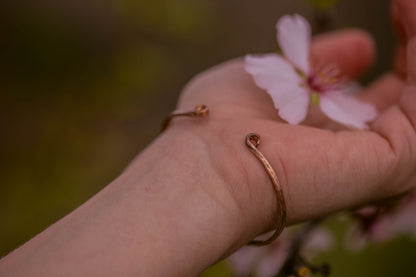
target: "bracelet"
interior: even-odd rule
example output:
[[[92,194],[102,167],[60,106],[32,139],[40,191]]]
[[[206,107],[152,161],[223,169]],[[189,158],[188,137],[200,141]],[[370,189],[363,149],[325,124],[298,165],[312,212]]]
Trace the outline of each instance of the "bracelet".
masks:
[[[246,135],[245,144],[249,149],[262,164],[272,183],[274,192],[275,192],[278,203],[279,213],[279,217],[280,221],[271,237],[264,241],[260,240],[254,240],[248,243],[248,245],[261,246],[269,244],[275,240],[281,233],[286,226],[287,216],[286,205],[284,195],[279,181],[278,176],[268,161],[262,153],[258,149],[260,142],[260,135],[253,133]],[[209,108],[205,105],[198,105],[193,111],[173,113],[166,118],[164,122],[162,128],[162,132],[168,127],[170,123],[173,118],[181,116],[201,118],[209,116]]]
[[[207,106],[205,105],[198,105],[194,110],[194,111],[185,112],[173,113],[171,114],[167,117],[166,118],[162,126],[162,131],[163,131],[168,127],[170,123],[173,118],[181,116],[194,117],[198,118],[207,117],[209,114],[209,110]]]
[[[260,143],[260,135],[253,133],[246,135],[246,145],[260,162],[261,162],[273,185],[273,189],[276,195],[277,200],[279,205],[279,213],[280,221],[275,231],[269,239],[262,241],[258,240],[254,240],[248,243],[250,245],[257,246],[261,246],[269,244],[275,240],[281,233],[286,226],[287,216],[286,205],[284,195],[277,175],[268,161],[265,157],[257,148]]]

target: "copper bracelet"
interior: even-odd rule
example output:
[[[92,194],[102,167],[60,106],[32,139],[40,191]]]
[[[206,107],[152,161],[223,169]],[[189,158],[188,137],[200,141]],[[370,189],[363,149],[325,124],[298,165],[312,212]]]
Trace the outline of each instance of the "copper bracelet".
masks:
[[[182,116],[191,117],[201,118],[202,117],[207,117],[209,114],[209,110],[207,106],[203,105],[198,105],[193,111],[185,112],[173,113],[168,116],[165,120],[162,126],[162,131],[163,131],[168,127],[170,123],[173,118]]]
[[[287,216],[285,200],[283,192],[277,175],[268,161],[262,153],[258,149],[260,142],[260,135],[253,133],[247,135],[245,141],[246,145],[260,162],[261,162],[273,185],[273,189],[276,195],[277,201],[278,199],[279,217],[280,221],[271,237],[264,241],[258,240],[254,240],[248,243],[248,245],[261,246],[269,244],[275,240],[282,232],[286,225]],[[170,123],[173,118],[181,116],[201,118],[209,115],[209,111],[208,107],[204,105],[201,105],[196,107],[193,111],[173,113],[167,117],[162,126],[162,131],[168,127]]]
[[[276,228],[276,229],[272,236],[266,240],[263,241],[259,240],[254,240],[248,243],[250,245],[257,246],[261,246],[269,244],[275,240],[281,233],[285,227],[287,218],[286,205],[284,195],[277,175],[268,161],[265,157],[257,148],[260,143],[260,135],[253,133],[247,135],[245,141],[246,145],[260,162],[261,162],[273,185],[273,189],[276,195],[278,201],[279,209],[280,221]]]

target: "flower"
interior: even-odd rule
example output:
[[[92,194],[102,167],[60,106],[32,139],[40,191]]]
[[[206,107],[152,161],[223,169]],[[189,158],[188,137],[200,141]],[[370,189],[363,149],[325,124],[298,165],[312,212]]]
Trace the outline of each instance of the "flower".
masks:
[[[403,235],[405,234],[410,235],[414,238],[416,238],[416,219],[415,215],[416,207],[416,190],[415,190],[399,202],[396,206],[392,207],[390,211],[383,215],[373,224],[372,228],[372,232],[373,240],[380,241],[384,241],[398,235]]]
[[[306,118],[310,102],[319,106],[323,113],[336,122],[361,129],[367,128],[366,122],[373,120],[377,115],[377,111],[373,105],[359,101],[354,97],[347,94],[351,89],[343,79],[339,77],[339,71],[334,67],[314,68],[309,62],[309,51],[311,36],[311,29],[309,23],[300,15],[289,16],[285,15],[277,23],[277,41],[284,55],[268,54],[257,56],[247,55],[245,59],[245,68],[253,77],[257,85],[268,92],[274,103],[275,108],[279,110],[279,116],[291,124],[298,124]]]
[[[269,245],[260,247],[245,246],[228,258],[228,261],[232,268],[235,275],[239,277],[247,277],[251,276],[260,277],[273,277],[280,271],[289,257],[291,248],[296,238],[296,233],[289,229],[285,229],[279,237],[279,238]],[[333,237],[325,228],[317,228],[310,233],[302,246],[302,256],[309,260],[318,254],[330,250],[333,245]]]
[[[244,246],[227,259],[236,277],[247,277],[251,276],[260,277],[271,277],[277,274],[283,266],[289,255],[289,251],[290,249],[292,236],[287,229],[280,234],[279,238],[269,245],[261,247]]]
[[[413,190],[410,194],[406,196],[398,202],[390,206],[371,206],[362,208],[355,213],[354,215],[357,225],[350,229],[347,238],[347,246],[352,250],[358,250],[366,246],[368,242],[373,242],[378,243],[386,241],[400,235],[407,235],[416,239],[416,218],[414,214],[416,210],[416,190]]]

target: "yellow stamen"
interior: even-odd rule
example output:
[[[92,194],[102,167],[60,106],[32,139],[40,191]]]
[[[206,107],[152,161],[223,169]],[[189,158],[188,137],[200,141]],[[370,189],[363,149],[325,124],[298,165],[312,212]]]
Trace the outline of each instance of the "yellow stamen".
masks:
[[[298,277],[311,277],[312,275],[312,273],[311,269],[305,266],[304,266],[300,268],[297,273]]]

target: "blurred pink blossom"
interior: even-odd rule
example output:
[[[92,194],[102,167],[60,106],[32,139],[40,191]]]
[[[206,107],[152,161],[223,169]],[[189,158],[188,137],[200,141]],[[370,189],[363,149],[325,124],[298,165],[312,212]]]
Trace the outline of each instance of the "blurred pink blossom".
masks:
[[[245,59],[245,68],[253,77],[257,85],[268,92],[274,103],[275,108],[279,110],[279,115],[290,124],[298,124],[306,118],[310,101],[319,106],[323,113],[336,122],[349,126],[363,129],[367,127],[366,122],[373,120],[378,115],[374,105],[362,102],[347,94],[351,89],[339,76],[339,72],[336,67],[332,66],[321,68],[312,68],[309,62],[309,52],[311,36],[311,29],[309,23],[300,15],[289,16],[285,15],[277,23],[277,40],[284,56],[276,54],[267,54],[259,56],[247,55]]]
[[[355,250],[360,249],[367,245],[368,242],[383,242],[400,235],[409,235],[416,239],[416,190],[414,190],[394,205],[387,207],[366,207],[360,210],[355,214],[358,224],[350,230],[347,237],[348,247]]]
[[[292,245],[293,239],[296,234],[293,230],[287,229],[279,236],[279,238],[270,245],[261,247],[245,246],[229,257],[228,261],[234,272],[236,277],[247,277],[251,276],[260,277],[273,277],[280,271],[288,258],[290,254],[290,249]],[[309,235],[302,247],[302,255],[308,259],[309,259],[321,252],[329,250],[332,246],[333,242],[333,236],[323,228],[317,228]]]

